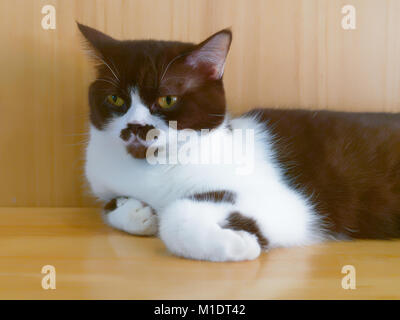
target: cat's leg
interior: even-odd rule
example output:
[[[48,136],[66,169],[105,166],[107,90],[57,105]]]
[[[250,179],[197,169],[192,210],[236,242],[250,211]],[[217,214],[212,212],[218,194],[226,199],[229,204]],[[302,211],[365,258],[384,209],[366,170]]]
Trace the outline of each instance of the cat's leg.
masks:
[[[106,223],[113,227],[131,234],[138,235],[143,235],[147,236],[156,235],[158,228],[158,219],[153,209],[144,203],[133,198],[120,197],[112,200],[107,203],[104,208],[104,219]]]
[[[233,204],[222,202],[216,203],[212,201],[196,201],[192,199],[182,199],[174,202],[159,213],[159,235],[169,250],[176,255],[188,258],[203,260],[218,261],[230,261],[251,260],[257,258],[262,250],[267,244],[267,240],[260,235],[255,221],[242,215]]]

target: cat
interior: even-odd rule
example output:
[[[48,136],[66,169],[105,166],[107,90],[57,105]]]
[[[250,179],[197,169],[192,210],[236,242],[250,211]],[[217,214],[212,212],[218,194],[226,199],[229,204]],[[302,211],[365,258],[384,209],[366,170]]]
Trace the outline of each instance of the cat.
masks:
[[[140,40],[120,41],[90,27],[77,23],[79,28],[97,65],[97,77],[89,87],[90,123],[90,137],[86,152],[85,173],[93,194],[105,203],[103,216],[106,222],[113,227],[135,235],[159,236],[171,253],[185,258],[214,261],[238,261],[256,259],[262,251],[277,247],[302,246],[324,241],[361,238],[388,239],[400,237],[400,114],[369,113],[268,109],[258,109],[248,112],[237,118],[231,118],[227,111],[223,81],[224,66],[232,40],[232,32],[227,29],[217,32],[199,44],[170,41]],[[191,130],[202,140],[218,136],[230,139],[236,147],[244,142],[233,134],[237,130],[249,130],[253,132],[254,152],[252,169],[246,174],[238,174],[233,164],[150,164],[147,158],[151,146],[164,150],[156,135],[148,140],[148,134],[153,130],[179,133]],[[165,146],[174,144],[168,138]]]

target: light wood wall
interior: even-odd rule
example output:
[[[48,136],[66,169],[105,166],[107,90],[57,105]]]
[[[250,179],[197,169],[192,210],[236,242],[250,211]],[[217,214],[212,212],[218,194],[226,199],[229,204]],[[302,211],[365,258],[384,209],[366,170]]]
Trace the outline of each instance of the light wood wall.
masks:
[[[121,39],[140,38],[172,39],[188,41],[199,41],[218,30],[227,27],[232,27],[234,38],[226,68],[225,80],[229,106],[234,114],[256,106],[295,107],[352,110],[400,111],[400,1],[394,0],[134,0],[0,0],[0,153],[0,206],[91,206],[95,204],[85,190],[82,167],[87,125],[87,87],[93,76],[93,71],[80,47],[81,40],[75,24],[76,20],[94,27]],[[357,11],[357,29],[345,31],[341,27],[341,7],[346,4],[354,5]],[[41,26],[41,7],[47,4],[55,5],[57,12],[56,30],[43,30]]]

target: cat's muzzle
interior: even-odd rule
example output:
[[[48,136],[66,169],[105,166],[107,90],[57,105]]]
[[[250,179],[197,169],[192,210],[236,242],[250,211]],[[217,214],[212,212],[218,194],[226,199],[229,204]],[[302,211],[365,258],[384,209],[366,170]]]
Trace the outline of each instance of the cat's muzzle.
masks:
[[[150,125],[133,124],[129,123],[125,129],[121,130],[120,138],[126,142],[126,146],[127,152],[135,158],[140,159],[145,159],[147,150],[156,139],[157,141],[157,136],[153,134],[149,139],[148,134],[150,130],[158,130],[154,126]]]

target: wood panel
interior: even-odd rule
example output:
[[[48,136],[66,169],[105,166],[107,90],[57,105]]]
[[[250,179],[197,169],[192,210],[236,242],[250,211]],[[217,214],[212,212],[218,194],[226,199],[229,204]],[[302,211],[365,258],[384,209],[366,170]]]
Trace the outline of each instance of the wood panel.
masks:
[[[185,0],[13,0],[0,0],[0,38],[2,45],[0,52],[0,152],[0,206],[90,206],[95,204],[86,193],[82,176],[83,146],[87,124],[87,87],[94,74],[80,47],[81,42],[75,24],[77,20],[123,39],[136,38],[151,38],[199,41],[218,30],[231,25],[234,35],[234,41],[226,68],[226,87],[230,109],[235,113],[259,106],[317,108],[330,109],[400,111],[400,2],[395,0]],[[341,7],[346,4],[353,4],[357,11],[357,30],[346,30],[341,29]],[[55,5],[57,15],[56,30],[43,30],[41,26],[41,7],[47,4]]]
[[[306,247],[273,249],[253,261],[224,263],[202,262],[178,258],[169,254],[160,239],[131,236],[104,225],[97,211],[91,208],[0,208],[0,299],[400,299],[400,241],[369,241],[335,242]],[[54,265],[56,273],[56,290],[44,290],[41,285],[44,275],[40,272],[45,265]],[[347,275],[342,273],[342,268],[348,264],[355,268],[356,289],[342,289],[342,279]]]

